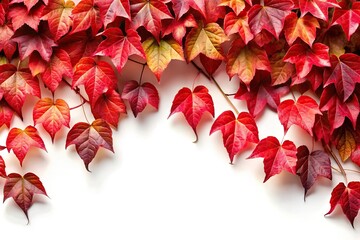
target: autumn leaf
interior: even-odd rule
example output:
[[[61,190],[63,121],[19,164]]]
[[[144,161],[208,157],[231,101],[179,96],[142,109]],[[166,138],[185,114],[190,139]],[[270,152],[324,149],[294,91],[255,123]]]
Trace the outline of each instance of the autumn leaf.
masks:
[[[5,100],[1,100],[0,103],[0,128],[4,125],[5,125],[9,128],[10,128],[12,117],[13,119],[13,114],[14,112],[9,106],[6,102]]]
[[[324,151],[320,150],[316,150],[310,153],[309,149],[304,145],[298,147],[296,156],[298,160],[297,162],[296,169],[297,173],[300,177],[303,186],[305,190],[304,198],[306,196],[307,192],[314,184],[319,177],[323,177],[332,180],[332,172],[330,159],[328,155]]]
[[[80,85],[84,85],[87,94],[92,105],[96,102],[101,95],[110,89],[116,89],[117,85],[117,79],[113,69],[109,63],[105,61],[92,58],[88,57],[84,57],[75,65],[74,75],[72,85],[73,89],[74,88]]]
[[[140,85],[137,81],[132,80],[125,83],[121,97],[124,99],[129,101],[130,105],[130,106],[135,117],[144,110],[147,105],[151,105],[152,106],[157,110],[159,105],[159,95],[157,90],[155,86],[150,83],[146,82]]]
[[[130,5],[129,0],[112,0],[110,5],[106,12],[104,20],[104,25],[105,27],[110,23],[115,21],[116,17],[122,17],[128,19],[130,19]]]
[[[231,8],[234,12],[237,16],[238,15],[245,9],[246,5],[246,3],[250,6],[252,6],[252,1],[250,0],[221,0],[219,6],[227,6]]]
[[[109,124],[115,127],[119,126],[118,125],[119,119],[121,114],[126,114],[126,107],[123,101],[120,97],[119,93],[114,90],[108,90],[107,92],[102,94],[95,103],[93,107],[91,109],[93,114],[95,118],[100,118],[104,120]]]
[[[42,58],[38,52],[36,51],[35,51],[30,55],[29,59],[28,68],[30,69],[32,76],[36,76],[42,73],[46,70],[48,63],[44,60]]]
[[[224,60],[223,51],[221,45],[224,42],[228,40],[228,39],[223,30],[217,23],[208,23],[204,27],[202,23],[198,23],[198,27],[192,29],[189,33],[186,38],[185,46],[185,50],[187,55],[187,61],[190,62],[201,53],[209,58],[217,60]]]
[[[71,13],[75,5],[73,1],[69,0],[66,1],[62,0],[52,0],[45,8],[42,13],[41,21],[42,20],[47,20],[48,22],[49,28],[51,32],[54,36],[54,40],[56,41],[69,32],[70,28],[72,25]]]
[[[330,125],[328,117],[327,112],[322,112],[322,115],[317,114],[315,117],[315,121],[313,129],[314,136],[316,141],[318,141],[322,140],[325,144],[329,144],[330,140],[331,132]]]
[[[187,32],[187,28],[196,27],[197,27],[197,23],[193,15],[189,14],[186,15],[179,19],[164,20],[163,25],[162,37],[164,38],[166,36],[171,34],[176,41],[181,45],[182,45],[182,41]]]
[[[269,136],[269,137],[262,139],[257,145],[250,156],[247,158],[264,158],[264,171],[266,174],[264,181],[265,182],[271,177],[285,170],[293,174],[296,174],[296,169],[297,159],[296,155],[297,151],[295,144],[290,140],[286,140],[281,144],[276,137]]]
[[[202,117],[205,112],[210,113],[214,118],[214,104],[211,96],[208,92],[208,90],[205,86],[199,85],[193,91],[190,89],[185,87],[179,90],[179,91],[174,98],[169,116],[170,117],[175,113],[180,112],[184,115],[186,120],[193,130],[196,136],[196,142],[198,137],[197,135],[196,128]]]
[[[254,38],[254,36],[251,31],[250,27],[248,23],[248,19],[247,12],[243,11],[241,14],[237,15],[233,12],[231,12],[226,15],[224,19],[224,30],[225,32],[228,36],[232,34],[239,34],[241,38],[244,42],[246,44]]]
[[[360,182],[349,182],[347,186],[346,187],[344,183],[340,182],[333,190],[331,194],[330,204],[331,206],[329,211],[324,215],[328,215],[332,213],[337,205],[339,204],[341,207],[343,212],[346,216],[354,228],[354,220],[357,215],[360,208]]]
[[[67,135],[65,148],[69,147],[70,145],[75,144],[76,150],[80,157],[84,162],[86,168],[89,172],[89,165],[94,158],[96,154],[100,147],[107,149],[114,152],[113,147],[112,131],[109,125],[103,119],[97,119],[92,122],[91,126],[89,123],[81,122],[77,123],[72,127]]]
[[[14,32],[10,26],[8,25],[0,25],[0,51],[3,50],[5,55],[8,59],[11,59],[13,55],[17,48],[16,43],[10,39],[13,37],[14,33]]]
[[[311,49],[308,45],[302,44],[295,44],[290,47],[283,59],[285,62],[289,62],[295,64],[297,75],[301,78],[303,78],[310,72],[313,65],[320,67],[330,67],[330,60],[328,52],[329,51],[329,47],[323,44],[319,43],[314,43]]]
[[[296,0],[294,1],[295,5],[295,8],[299,8],[301,13],[301,17],[305,16],[308,12],[309,13],[315,17],[321,19],[325,21],[328,21],[328,12],[329,8],[339,7],[338,3],[337,5],[337,0]]]
[[[356,150],[357,146],[356,137],[357,139],[356,133],[352,126],[351,125],[347,119],[342,126],[336,129],[335,130],[332,135],[332,141],[338,151],[340,157],[343,162],[347,161],[351,156],[354,151]]]
[[[5,178],[7,177],[6,171],[6,167],[4,159],[0,156],[0,177]]]
[[[280,52],[280,53],[273,54],[271,58],[269,59],[271,67],[271,73],[272,85],[280,85],[285,83],[292,77],[295,70],[294,65],[283,61],[283,58],[285,54],[284,52]]]
[[[353,2],[351,3],[351,7],[350,9],[338,8],[335,9],[331,25],[340,25],[342,28],[349,42],[351,37],[359,27],[360,19],[360,3],[358,2]]]
[[[46,190],[43,185],[38,176],[33,173],[29,172],[22,176],[16,173],[12,173],[7,176],[4,187],[4,202],[9,198],[13,198],[16,204],[22,209],[26,216],[29,222],[28,214],[28,210],[31,206],[33,202],[33,198],[34,194],[42,194],[47,196]]]
[[[50,134],[52,141],[54,141],[55,134],[60,130],[63,125],[69,128],[70,118],[70,110],[68,105],[63,99],[58,99],[54,102],[50,97],[41,99],[35,104],[33,112],[34,125],[41,123],[45,130]]]
[[[12,0],[11,3],[11,4],[18,3],[23,3],[29,11],[38,3],[39,3],[39,0]],[[48,0],[45,0],[41,2],[44,2],[45,6],[46,4],[47,6]]]
[[[181,18],[182,16],[188,12],[189,12],[190,8],[191,8],[197,11],[205,17],[206,8],[205,10],[206,2],[206,0],[185,0],[181,1],[177,0],[171,0],[173,5],[173,9],[175,13],[177,19]]]
[[[107,38],[100,43],[95,53],[96,55],[103,56],[107,56],[111,58],[114,64],[118,70],[120,72],[126,63],[130,55],[136,55],[145,58],[145,53],[142,47],[141,43],[141,39],[137,32],[132,29],[128,29],[125,36],[122,31],[122,30],[118,28],[113,27],[105,30],[101,35],[105,36]]]
[[[165,40],[163,39],[159,42],[154,38],[149,38],[144,41],[142,45],[146,55],[147,63],[150,69],[155,75],[160,82],[161,75],[171,61],[172,60],[184,60],[183,50],[179,43],[172,39]]]
[[[31,147],[36,147],[42,149],[46,151],[46,149],[44,143],[42,139],[39,135],[37,130],[35,127],[28,125],[24,130],[17,128],[12,128],[9,132],[6,141],[6,146],[9,152],[12,150],[18,159],[20,163],[21,167],[23,162],[23,161],[28,152]]]
[[[221,60],[215,60],[207,57],[203,54],[200,54],[200,61],[207,73],[211,76],[213,75],[220,66],[222,62]]]
[[[316,114],[322,114],[316,101],[312,98],[308,96],[302,95],[295,101],[291,99],[285,100],[280,103],[278,107],[278,116],[282,125],[283,125],[285,134],[293,124],[297,125],[306,131],[313,137],[313,133],[312,129],[315,122],[315,118]]]
[[[223,143],[228,153],[230,158],[230,162],[233,163],[234,156],[244,149],[248,143],[258,143],[258,129],[254,119],[250,114],[246,112],[241,112],[236,118],[232,111],[226,111],[219,115],[213,124],[210,131],[210,134],[220,130],[223,136]]]
[[[33,8],[29,11],[28,9],[25,5],[19,4],[15,4],[11,6],[8,12],[8,16],[11,20],[14,31],[18,30],[20,28],[25,24],[36,31],[38,31],[38,27],[41,19],[43,10],[45,6],[42,3],[38,4]]]

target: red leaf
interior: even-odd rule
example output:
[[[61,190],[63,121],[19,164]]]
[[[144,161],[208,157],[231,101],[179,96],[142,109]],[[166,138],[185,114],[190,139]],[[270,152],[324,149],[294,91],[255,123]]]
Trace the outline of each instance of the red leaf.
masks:
[[[117,127],[118,125],[120,114],[126,114],[126,107],[123,101],[120,97],[119,93],[118,93],[114,90],[108,90],[107,92],[102,94],[102,96],[98,98],[91,110],[95,118],[99,118],[103,119],[112,126]]]
[[[186,28],[197,27],[197,23],[193,15],[190,14],[178,19],[165,20],[163,23],[163,27],[162,36],[163,37],[167,35],[172,34],[173,38],[180,44],[182,44],[183,39],[186,34]]]
[[[247,158],[257,158],[259,157],[264,158],[264,171],[266,174],[264,181],[265,182],[271,177],[279,173],[284,170],[296,175],[296,164],[297,160],[296,153],[297,152],[296,147],[292,141],[286,140],[281,144],[279,142],[277,138],[270,136],[261,140],[255,148],[251,155]]]
[[[121,29],[113,27],[114,28],[109,28],[104,31],[102,35],[106,36],[106,39],[100,43],[96,51],[96,55],[103,56],[107,56],[111,58],[113,63],[117,68],[119,72],[121,71],[128,59],[132,55],[137,55],[145,58],[145,53],[142,47],[141,43],[141,39],[137,32],[132,29],[128,29],[125,37],[123,34]]]
[[[297,75],[301,78],[303,78],[310,72],[313,65],[320,67],[330,67],[330,60],[328,52],[329,51],[329,47],[323,44],[319,43],[314,43],[311,49],[308,45],[302,44],[295,44],[290,47],[283,59],[285,62],[289,62],[295,64]]]
[[[38,134],[37,129],[32,126],[27,126],[24,130],[17,128],[12,128],[9,132],[6,141],[6,146],[9,152],[12,150],[20,162],[21,167],[23,162],[23,161],[31,146],[32,147],[36,147],[42,149],[46,151],[46,149],[44,143],[42,139]]]
[[[75,67],[73,80],[72,85],[73,88],[80,85],[84,85],[87,94],[92,105],[96,102],[101,95],[111,89],[116,89],[117,85],[117,79],[115,73],[110,64],[105,61],[101,60],[96,60],[92,58],[88,57],[84,57],[77,63]]]
[[[292,77],[295,70],[294,65],[283,61],[284,52],[280,52],[280,53],[273,54],[270,59],[271,69],[272,69],[271,73],[272,85],[280,85],[285,83]]]
[[[206,1],[204,0],[185,0],[181,1],[177,0],[171,0],[173,4],[173,9],[178,20],[180,18],[190,10],[190,7],[194,9],[200,13],[204,16],[206,11],[205,9]]]
[[[202,85],[196,87],[193,91],[188,88],[181,88],[174,98],[169,116],[169,117],[175,113],[182,112],[191,128],[192,128],[196,136],[197,141],[197,135],[196,128],[202,117],[205,112],[209,112],[214,118],[214,104],[211,96],[208,92],[208,89]]]
[[[29,11],[40,1],[38,0],[11,0],[11,4],[18,3],[23,3]],[[45,0],[44,3],[47,4],[48,0]]]
[[[295,6],[296,8],[300,8],[301,13],[301,17],[305,16],[308,12],[309,13],[315,17],[321,19],[325,21],[328,21],[328,10],[329,8],[338,7],[337,0],[325,0],[327,1],[321,0],[297,0],[293,2],[295,2]]]
[[[17,67],[11,64],[4,64],[0,66],[0,86],[4,93],[4,97],[8,104],[21,116],[21,109],[25,101],[25,98],[27,94],[39,97],[41,97],[39,84],[36,78],[33,77],[28,69],[17,69]]]
[[[11,5],[11,6],[8,12],[8,18],[11,19],[13,28],[14,30],[15,31],[21,27],[25,24],[30,27],[36,31],[38,31],[38,28],[44,7],[46,7],[42,4],[38,4],[33,8],[29,11],[28,12],[28,8],[24,5],[20,4],[14,4],[16,5]]]
[[[339,204],[341,207],[343,212],[346,216],[354,228],[354,220],[357,215],[360,208],[360,182],[350,182],[347,187],[345,184],[341,182],[334,188],[331,194],[330,204],[331,206],[329,212],[324,215],[326,215],[330,214],[334,211],[335,207]]]
[[[7,58],[11,60],[12,56],[16,50],[17,47],[15,42],[10,39],[14,36],[14,32],[10,26],[6,25],[0,25],[0,51],[3,50]]]
[[[84,122],[80,122],[74,125],[69,132],[67,136],[65,148],[75,143],[76,150],[79,155],[84,162],[86,168],[89,172],[88,166],[94,158],[99,148],[102,147],[111,151],[114,152],[113,148],[112,131],[109,125],[103,119],[97,119],[90,124]]]
[[[124,99],[129,101],[130,105],[130,106],[135,117],[137,117],[138,113],[142,112],[149,103],[152,106],[156,109],[158,109],[159,101],[159,95],[157,90],[155,86],[150,83],[146,82],[140,85],[137,81],[132,80],[125,83],[121,97]]]
[[[54,102],[49,98],[43,98],[36,103],[34,107],[33,113],[34,125],[41,123],[46,131],[50,134],[52,141],[54,141],[54,137],[57,132],[61,129],[62,125],[69,127],[70,117],[70,110],[68,105],[63,99],[58,99]]]
[[[47,61],[43,60],[39,53],[35,51],[36,52],[31,53],[30,57],[29,58],[29,62],[28,66],[30,70],[32,75],[35,76],[39,74],[44,72],[45,71],[48,64]]]
[[[303,186],[305,190],[305,197],[308,190],[312,187],[316,180],[320,177],[324,177],[332,180],[332,172],[330,159],[328,155],[324,151],[318,150],[314,151],[310,153],[308,148],[304,145],[297,148],[297,160],[298,158],[296,169],[297,173],[300,177]]]
[[[54,37],[55,42],[56,41],[69,32],[70,28],[72,25],[71,12],[75,5],[73,1],[69,0],[66,1],[62,0],[52,0],[45,8],[43,11],[42,15],[41,20],[47,20],[48,22],[49,28]]]
[[[7,178],[6,169],[6,167],[4,159],[0,156],[0,177]]]
[[[14,111],[13,113],[13,111],[4,100],[1,100],[0,103],[0,126],[1,128],[4,124],[5,125],[9,128],[10,128],[10,126]]]
[[[105,27],[110,23],[114,21],[115,21],[116,17],[121,17],[125,18],[130,19],[130,7],[129,0],[112,0],[110,5],[105,15],[104,24]]]
[[[244,149],[249,142],[253,143],[257,143],[259,141],[258,136],[258,129],[255,121],[252,116],[248,113],[244,112],[240,113],[237,118],[232,111],[225,111],[216,119],[211,128],[210,134],[220,130],[223,135],[223,143],[229,155],[232,164],[234,156]]]
[[[290,127],[294,124],[299,126],[309,133],[313,137],[313,133],[312,129],[314,125],[315,119],[315,114],[322,114],[319,109],[317,102],[312,98],[308,96],[303,95],[298,98],[296,102],[291,99],[286,100],[280,103],[278,107],[278,116],[283,127],[286,133]]]
[[[221,0],[221,4],[220,2],[219,6],[227,6],[231,8],[234,12],[237,16],[238,15],[245,9],[246,5],[246,3],[251,6],[252,5],[252,1],[250,0]]]
[[[316,141],[318,141],[322,140],[327,144],[329,143],[330,139],[331,132],[330,125],[328,117],[327,112],[323,112],[322,115],[317,114],[315,117],[315,121],[313,129],[314,136]]]
[[[262,30],[266,30],[278,39],[281,32],[283,28],[284,24],[285,17],[290,14],[292,9],[294,5],[292,0],[264,0],[264,6],[257,4],[252,6],[248,14],[249,16],[249,24],[251,28],[253,34],[259,34]]]
[[[331,26],[332,25],[340,25],[342,28],[349,42],[351,37],[357,29],[359,25],[360,21],[360,3],[358,2],[352,2],[351,7],[350,9],[338,8],[335,9],[333,18]]]
[[[224,28],[225,32],[228,36],[232,34],[239,34],[241,38],[245,43],[245,44],[249,44],[247,43],[254,38],[254,36],[251,31],[250,27],[248,23],[248,17],[247,12],[243,11],[240,15],[237,15],[233,12],[228,13],[225,17],[224,20]]]
[[[32,204],[34,194],[42,194],[47,196],[46,190],[43,185],[38,176],[32,173],[27,173],[23,176],[16,173],[12,173],[7,176],[6,181],[4,187],[4,201],[9,198],[12,197],[17,205],[22,209],[26,216],[29,221],[28,214],[28,210]]]
[[[221,60],[215,60],[207,57],[203,54],[200,54],[200,61],[203,66],[208,74],[211,76],[215,73],[215,72],[220,66],[222,62]]]
[[[328,86],[330,84],[334,84],[336,89],[339,96],[343,97],[343,101],[346,101],[352,94],[354,92],[356,83],[360,83],[360,58],[358,55],[351,53],[342,54],[338,59],[335,55],[331,56],[330,63],[331,61],[331,69],[327,68],[324,73],[324,78],[325,82],[324,87]]]

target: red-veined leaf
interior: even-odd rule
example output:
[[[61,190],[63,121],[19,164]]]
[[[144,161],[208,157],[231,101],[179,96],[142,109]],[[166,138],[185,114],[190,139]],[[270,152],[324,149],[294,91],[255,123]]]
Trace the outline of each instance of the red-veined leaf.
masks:
[[[353,2],[351,3],[351,7],[350,9],[340,8],[336,8],[334,12],[333,20],[332,21],[332,25],[340,25],[342,28],[346,36],[348,41],[350,41],[351,36],[352,36],[357,29],[358,29],[360,21],[360,3],[358,2]]]
[[[295,0],[294,2],[296,8],[300,8],[301,16],[302,17],[309,13],[315,17],[323,20],[326,21],[328,20],[328,12],[329,8],[338,7],[337,0]]]
[[[247,12],[243,11],[240,15],[237,15],[233,12],[228,13],[225,17],[224,20],[224,28],[225,32],[228,36],[232,34],[239,34],[241,38],[245,43],[245,44],[249,44],[247,43],[255,37],[252,33],[248,23],[248,19]]]
[[[269,59],[272,71],[271,72],[272,85],[280,85],[286,83],[293,75],[295,71],[295,68],[293,64],[282,61],[285,54],[284,52],[280,52],[272,55],[270,59]]]
[[[0,156],[0,177],[5,178],[7,177],[6,171],[6,167],[4,159]]]
[[[11,19],[13,28],[14,30],[15,31],[21,27],[25,24],[30,27],[36,31],[38,30],[38,28],[44,7],[46,7],[44,5],[40,3],[29,11],[28,12],[28,8],[24,5],[20,4],[16,4],[11,6],[8,12],[8,18]]]
[[[104,24],[105,27],[110,23],[114,21],[115,21],[116,17],[121,17],[125,18],[130,19],[130,5],[129,0],[112,0],[110,5],[105,15]]]
[[[227,6],[231,8],[234,12],[237,16],[238,15],[245,9],[246,5],[246,3],[250,6],[252,6],[252,1],[250,0],[221,0],[219,6]]]
[[[6,102],[5,100],[1,100],[0,103],[0,128],[4,125],[6,125],[9,129],[10,127],[11,121],[13,117],[14,112],[9,106]]]
[[[188,14],[179,19],[164,20],[163,25],[162,37],[172,34],[173,38],[180,44],[182,45],[182,41],[184,37],[186,34],[186,28],[197,27],[197,23],[193,15],[189,14]]]

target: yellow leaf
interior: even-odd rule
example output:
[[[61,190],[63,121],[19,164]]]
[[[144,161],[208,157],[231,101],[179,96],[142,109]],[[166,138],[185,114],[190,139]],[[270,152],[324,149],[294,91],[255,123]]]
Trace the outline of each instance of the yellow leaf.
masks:
[[[356,148],[356,145],[355,138],[352,132],[347,128],[345,128],[342,132],[336,145],[336,147],[343,162],[345,162],[351,155]]]

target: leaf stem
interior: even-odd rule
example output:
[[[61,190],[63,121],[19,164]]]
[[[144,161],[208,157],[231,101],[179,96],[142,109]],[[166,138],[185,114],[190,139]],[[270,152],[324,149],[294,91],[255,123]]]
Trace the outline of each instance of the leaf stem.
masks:
[[[139,82],[139,86],[141,84],[144,71],[146,64],[143,64],[141,72]]]
[[[216,80],[213,76],[210,76],[201,68],[193,61],[191,61],[192,65],[202,74],[208,79],[213,81],[218,89],[221,93],[228,103],[233,109],[237,116],[238,114],[239,116],[239,112],[238,110],[227,95],[223,90]]]
[[[338,166],[342,175],[344,176],[346,184],[347,184],[348,181],[346,172],[345,171],[345,170],[341,164],[339,160],[332,150],[328,144],[325,144],[323,141],[323,145],[325,149],[332,157]]]
[[[84,102],[90,102],[80,93],[80,89],[78,88],[73,88],[71,84],[65,80],[63,78],[63,80],[65,83],[66,84],[72,89],[76,92],[75,93],[79,95]]]
[[[70,108],[68,109],[72,110],[76,109],[82,106],[87,102],[85,101],[81,101],[83,102],[78,105]]]
[[[147,64],[147,62],[143,63],[139,61],[129,58],[127,59],[130,61],[144,66],[148,65]]]

